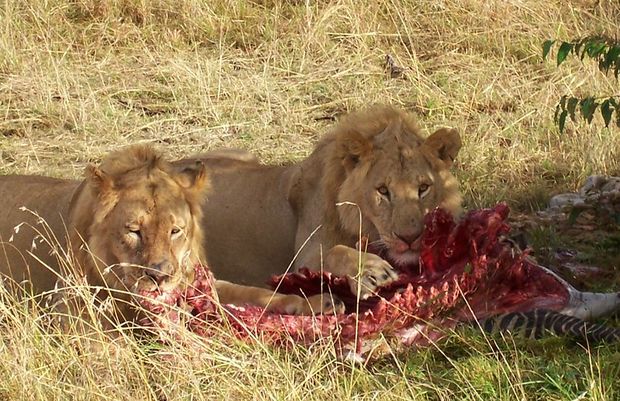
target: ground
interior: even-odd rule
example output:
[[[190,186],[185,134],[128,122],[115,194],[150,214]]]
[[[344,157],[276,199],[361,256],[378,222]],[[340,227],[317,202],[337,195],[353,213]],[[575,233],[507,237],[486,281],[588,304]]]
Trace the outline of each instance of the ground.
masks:
[[[555,194],[576,189],[589,174],[620,174],[620,129],[605,129],[598,115],[591,125],[569,122],[563,134],[553,125],[553,111],[560,95],[617,94],[618,80],[600,73],[594,64],[571,59],[559,67],[541,60],[543,40],[554,38],[565,40],[598,32],[620,38],[617,0],[503,0],[380,0],[376,1],[226,0],[48,0],[24,1],[6,0],[0,7],[0,106],[4,116],[0,124],[0,172],[80,177],[87,162],[97,162],[108,151],[130,143],[151,142],[173,158],[223,147],[237,147],[255,152],[264,162],[283,163],[301,159],[340,114],[374,102],[390,103],[417,113],[426,132],[448,124],[461,130],[464,146],[455,168],[469,208],[482,207],[506,200],[526,220]],[[333,358],[330,346],[280,351],[219,338],[194,343],[189,336],[165,346],[128,338],[129,345],[116,352],[92,354],[71,346],[73,339],[42,332],[35,313],[2,294],[0,315],[0,399],[358,399],[485,400],[489,399],[612,400],[620,398],[619,347],[612,345],[585,348],[557,339],[535,342],[509,339],[494,347],[472,330],[456,334],[436,348],[390,357],[370,367],[352,367]],[[585,240],[582,234],[555,225],[534,223],[527,235],[537,257],[552,265],[556,248],[581,250],[579,261],[605,269],[603,276],[575,283],[583,288],[618,289],[618,226]],[[388,54],[393,66],[386,69]]]

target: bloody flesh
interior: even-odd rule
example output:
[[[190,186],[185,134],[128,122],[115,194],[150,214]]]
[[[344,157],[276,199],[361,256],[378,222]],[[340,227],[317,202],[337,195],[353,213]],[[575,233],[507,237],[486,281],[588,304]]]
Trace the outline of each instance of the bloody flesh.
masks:
[[[185,304],[195,318],[190,321],[190,328],[207,336],[211,325],[226,318],[237,335],[244,337],[252,334],[277,345],[292,340],[302,343],[310,343],[327,336],[334,336],[341,351],[346,350],[359,355],[379,338],[386,338],[399,345],[423,345],[440,337],[443,329],[453,327],[456,323],[473,319],[472,312],[477,319],[512,311],[525,311],[538,308],[561,310],[569,302],[569,293],[564,283],[528,259],[527,254],[516,251],[501,238],[510,230],[505,222],[509,211],[504,203],[493,208],[471,211],[458,223],[445,211],[438,209],[426,215],[419,264],[399,268],[399,280],[379,290],[378,296],[357,302],[356,295],[352,294],[346,278],[304,269],[297,272],[273,278],[272,285],[278,292],[306,296],[322,293],[340,298],[346,304],[346,313],[340,315],[306,316],[295,316],[269,312],[260,307],[245,305],[224,305],[226,313],[219,315],[211,294],[212,276],[201,266],[196,266],[196,280],[193,286],[183,294],[164,297],[167,305],[176,296],[176,304]],[[175,319],[176,315],[163,312],[164,308],[157,313],[165,319]],[[146,309],[154,310],[154,303],[145,302]],[[146,294],[153,298],[163,294]]]

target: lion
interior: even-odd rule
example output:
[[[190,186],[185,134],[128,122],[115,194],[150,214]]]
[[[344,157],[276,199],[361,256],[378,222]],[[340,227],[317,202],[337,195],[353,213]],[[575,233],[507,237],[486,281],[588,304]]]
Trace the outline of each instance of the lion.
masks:
[[[320,140],[310,155],[299,163],[283,166],[259,164],[249,157],[236,159],[206,154],[177,162],[178,167],[202,160],[210,170],[211,188],[203,208],[203,225],[208,262],[217,277],[248,285],[263,286],[272,275],[305,267],[347,276],[352,292],[360,291],[362,299],[371,295],[380,287],[397,279],[393,266],[417,263],[424,215],[434,208],[441,207],[458,216],[461,212],[461,197],[457,182],[450,169],[461,147],[460,136],[456,129],[441,128],[427,138],[423,137],[413,116],[391,106],[377,105],[369,109],[348,115]],[[392,265],[375,255],[356,250],[355,246],[362,235],[384,248]]]
[[[136,145],[111,153],[97,166],[91,165],[86,168],[84,180],[78,181],[36,176],[0,176],[0,196],[4,201],[0,221],[0,272],[18,283],[26,281],[34,294],[53,293],[55,287],[69,284],[69,276],[84,277],[88,285],[102,290],[96,291],[99,303],[110,299],[114,305],[112,320],[117,323],[135,320],[140,314],[135,301],[139,294],[158,289],[163,291],[182,290],[193,281],[195,265],[205,260],[202,225],[204,193],[209,187],[208,174],[202,161],[176,169],[150,146]],[[245,287],[223,281],[216,281],[216,291],[222,303],[249,303],[292,314],[326,313],[342,307],[327,297],[316,296],[308,298],[276,294],[266,289]]]

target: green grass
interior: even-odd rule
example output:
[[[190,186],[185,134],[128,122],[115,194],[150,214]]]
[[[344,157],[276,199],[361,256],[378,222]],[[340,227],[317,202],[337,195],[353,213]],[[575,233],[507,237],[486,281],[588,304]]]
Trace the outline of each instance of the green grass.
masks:
[[[601,74],[593,64],[570,60],[559,67],[541,60],[541,43],[548,38],[566,39],[599,32],[618,38],[620,5],[614,0],[537,1],[425,0],[332,1],[232,0],[71,0],[5,1],[0,6],[0,167],[0,172],[80,177],[87,162],[96,162],[108,151],[130,143],[153,142],[173,158],[224,147],[238,147],[255,152],[264,162],[281,163],[303,159],[337,116],[373,102],[388,102],[417,113],[426,132],[448,124],[460,129],[465,143],[455,168],[469,207],[479,207],[505,200],[519,210],[539,209],[553,193],[575,189],[588,174],[620,174],[620,129],[604,129],[598,116],[592,125],[568,123],[562,135],[552,123],[553,110],[561,94],[609,94],[618,92],[618,82]],[[330,348],[279,350],[244,344],[226,337],[198,341],[190,334],[153,352],[149,344],[130,337],[122,348],[78,352],[70,337],[42,331],[36,311],[25,310],[3,294],[0,317],[0,399],[156,400],[161,399],[248,399],[591,400],[620,399],[618,346],[583,348],[555,339],[532,343],[521,340],[493,346],[472,331],[456,334],[436,348],[395,355],[369,367],[353,367],[334,358]],[[403,77],[392,80],[383,68],[386,53],[407,70]]]

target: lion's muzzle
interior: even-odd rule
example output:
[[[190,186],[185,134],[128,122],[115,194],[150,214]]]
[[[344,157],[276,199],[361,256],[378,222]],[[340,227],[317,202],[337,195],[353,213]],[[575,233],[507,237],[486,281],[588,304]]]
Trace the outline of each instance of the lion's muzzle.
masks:
[[[407,231],[409,232],[398,233],[394,233],[394,241],[390,249],[397,253],[402,253],[410,251],[419,251],[420,247],[421,231]]]
[[[144,273],[158,284],[162,284],[163,280],[171,276],[174,270],[173,266],[167,259],[156,263],[152,263],[146,268]]]

